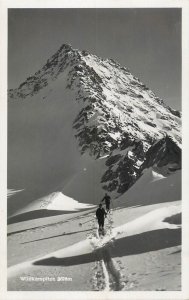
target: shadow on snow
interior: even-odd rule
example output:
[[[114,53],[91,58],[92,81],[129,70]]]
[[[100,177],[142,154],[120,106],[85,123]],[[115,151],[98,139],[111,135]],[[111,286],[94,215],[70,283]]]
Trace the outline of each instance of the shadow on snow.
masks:
[[[152,251],[155,251],[176,246],[181,245],[181,229],[162,229],[153,231],[122,238],[115,241],[115,247],[111,247],[111,257],[118,257],[141,254]],[[91,253],[75,256],[63,258],[50,257],[50,258],[38,260],[32,264],[36,265],[57,266],[69,266],[74,265],[83,264],[96,261],[101,259],[103,255],[103,249],[101,248]]]

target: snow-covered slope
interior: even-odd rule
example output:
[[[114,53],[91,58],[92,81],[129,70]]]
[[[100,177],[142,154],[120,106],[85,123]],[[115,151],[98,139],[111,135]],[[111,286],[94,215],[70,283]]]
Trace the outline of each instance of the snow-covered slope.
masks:
[[[84,203],[79,202],[76,200],[65,195],[61,192],[55,192],[45,197],[43,197],[34,201],[21,210],[23,214],[25,212],[30,212],[35,210],[39,210],[41,209],[57,211],[72,212],[80,210],[92,208],[97,207],[94,205],[92,205]]]
[[[154,171],[152,167],[148,168],[150,169],[145,169],[142,175],[132,187],[115,201],[114,202],[114,207],[120,207],[127,206],[125,207],[136,206],[140,206],[168,202],[177,201],[181,200],[181,171],[178,171],[166,177]]]
[[[111,59],[103,59],[84,51],[75,50],[69,45],[62,45],[60,49],[48,60],[44,67],[31,76],[15,90],[9,90],[8,165],[8,188],[23,191],[13,195],[9,202],[8,208],[10,215],[35,200],[55,192],[61,192],[81,202],[97,203],[105,190],[109,191],[113,197],[117,197],[124,193],[141,175],[148,159],[148,167],[158,163],[148,157],[149,149],[160,140],[164,141],[166,136],[172,141],[172,145],[177,151],[170,155],[170,151],[166,152],[166,160],[163,154],[159,156],[158,164],[168,170],[172,163],[179,169],[181,158],[181,136],[180,132],[181,122],[181,114],[167,106],[137,78],[132,75],[129,70]],[[164,154],[164,148],[159,144]]]

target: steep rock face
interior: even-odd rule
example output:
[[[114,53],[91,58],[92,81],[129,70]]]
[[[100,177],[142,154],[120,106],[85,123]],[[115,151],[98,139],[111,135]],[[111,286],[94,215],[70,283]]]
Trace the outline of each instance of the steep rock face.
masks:
[[[176,149],[176,153],[180,152],[181,138],[180,132],[181,122],[181,116],[180,112],[174,110],[164,104],[163,100],[159,98],[137,78],[132,75],[128,69],[111,59],[103,59],[84,51],[75,50],[69,45],[62,45],[60,49],[46,63],[43,68],[30,77],[15,90],[9,90],[9,96],[11,100],[22,99],[26,101],[28,96],[33,97],[46,87],[53,88],[53,82],[62,75],[66,73],[67,89],[72,91],[75,96],[75,100],[80,104],[80,110],[73,120],[74,133],[77,140],[81,154],[87,153],[95,159],[106,157],[106,171],[102,174],[101,181],[103,188],[115,194],[122,194],[139,178],[145,165],[149,167],[156,164],[160,167],[164,160],[169,164],[173,160],[175,165],[179,166],[180,155],[174,155],[174,160],[172,153],[172,148]],[[166,152],[160,151],[156,159],[157,147],[163,147],[161,143],[166,144]],[[166,134],[170,137],[169,141],[164,141]]]
[[[166,135],[164,138],[158,141],[153,145],[150,148],[146,154],[146,156],[145,161],[143,165],[143,168],[147,168],[152,167],[157,170],[161,174],[166,176],[173,173],[174,172],[181,169],[181,151],[180,147],[176,144],[174,142],[170,137]]]
[[[118,194],[123,193],[129,189],[136,181],[142,174],[143,170],[151,167],[160,174],[167,176],[171,174],[176,171],[181,169],[181,149],[178,144],[174,142],[172,138],[167,135],[153,144],[146,152],[143,149],[143,145],[141,141],[131,143],[127,149],[126,147],[126,153],[120,150],[120,154],[116,154],[115,155],[113,151],[111,155],[106,162],[107,170],[103,176],[101,182],[104,184],[103,187],[110,192],[116,190]]]
[[[82,151],[89,149],[90,153],[96,156],[97,158],[112,151],[125,143],[127,144],[128,140],[135,141],[141,140],[145,152],[156,140],[162,138],[168,131],[176,143],[181,143],[180,133],[179,129],[180,125],[180,119],[175,112],[165,105],[161,99],[160,99],[125,68],[112,60],[105,60],[101,59],[96,56],[85,53],[85,56],[81,56],[80,66],[76,66],[69,72],[69,87],[75,90],[76,94],[76,99],[84,104],[82,109],[74,122],[74,126],[77,130],[76,136],[79,140]]]
[[[145,153],[144,146],[142,141],[133,141],[127,145],[126,149],[120,150],[120,154],[116,154],[112,153],[106,162],[107,170],[103,176],[101,181],[103,184],[104,189],[110,192],[117,191],[118,195],[123,193],[128,190],[130,186],[132,186],[135,181],[139,178],[143,169],[142,164],[145,158]]]

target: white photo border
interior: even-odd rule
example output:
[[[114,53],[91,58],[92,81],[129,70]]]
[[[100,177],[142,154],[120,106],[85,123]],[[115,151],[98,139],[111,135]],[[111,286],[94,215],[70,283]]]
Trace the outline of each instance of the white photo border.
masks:
[[[189,234],[189,203],[188,199],[189,191],[189,136],[188,132],[189,120],[189,28],[189,0],[166,0],[158,1],[150,0],[146,1],[142,0],[98,0],[94,1],[90,0],[53,0],[0,0],[0,74],[0,133],[1,143],[0,152],[1,156],[0,165],[0,187],[1,191],[0,210],[0,235],[1,239],[0,252],[0,300],[26,300],[37,299],[42,296],[44,300],[73,299],[101,299],[105,300],[112,299],[161,299],[180,299],[189,299],[189,287],[188,283],[189,273],[189,244],[188,240]],[[182,111],[183,129],[182,133],[183,141],[183,150],[182,161],[183,165],[182,174],[182,225],[183,223],[182,234],[182,291],[177,291],[145,292],[141,291],[133,292],[70,292],[60,291],[62,292],[50,291],[39,292],[33,291],[25,292],[21,291],[13,292],[7,291],[7,217],[7,201],[6,197],[7,193],[7,105],[7,39],[7,31],[8,27],[7,22],[8,8],[111,8],[180,8],[182,9]]]

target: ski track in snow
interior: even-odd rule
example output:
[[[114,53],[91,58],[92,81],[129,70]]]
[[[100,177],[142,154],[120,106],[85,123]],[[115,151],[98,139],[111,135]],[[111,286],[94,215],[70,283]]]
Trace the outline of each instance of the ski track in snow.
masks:
[[[166,218],[165,217],[173,215],[180,212],[180,207],[174,206],[165,207],[152,211],[126,224],[113,228],[112,210],[108,215],[107,220],[105,223],[105,236],[99,236],[97,223],[94,217],[91,223],[91,233],[87,234],[86,239],[67,247],[44,256],[40,258],[18,264],[8,268],[8,277],[10,278],[15,276],[24,269],[34,267],[36,261],[48,258],[52,256],[59,257],[67,257],[89,253],[96,252],[97,258],[94,268],[95,272],[92,278],[93,286],[93,290],[104,291],[118,291],[127,289],[128,280],[126,280],[120,270],[121,266],[116,263],[112,257],[111,252],[115,239],[119,235],[126,234],[126,236],[144,232],[151,230],[155,230],[159,228],[166,228],[173,229],[180,228],[180,225],[170,224],[162,221]]]
[[[122,277],[122,273],[121,275],[119,268],[111,256],[111,249],[113,245],[113,239],[110,239],[108,243],[107,243],[102,247],[97,247],[95,248],[93,244],[91,245],[94,247],[94,251],[96,250],[98,253],[99,260],[96,261],[95,265],[95,269],[97,269],[93,277],[93,287],[95,290],[112,291],[116,291],[121,290],[124,285]],[[112,233],[112,226],[113,222],[112,217],[112,212],[107,216],[107,221],[105,227],[105,231],[106,235],[111,237]],[[99,234],[97,226],[95,232],[93,231],[94,238],[97,238],[99,241],[99,246],[101,245],[101,240],[103,240],[103,236],[98,235]],[[95,225],[96,224],[94,224],[93,229]]]

